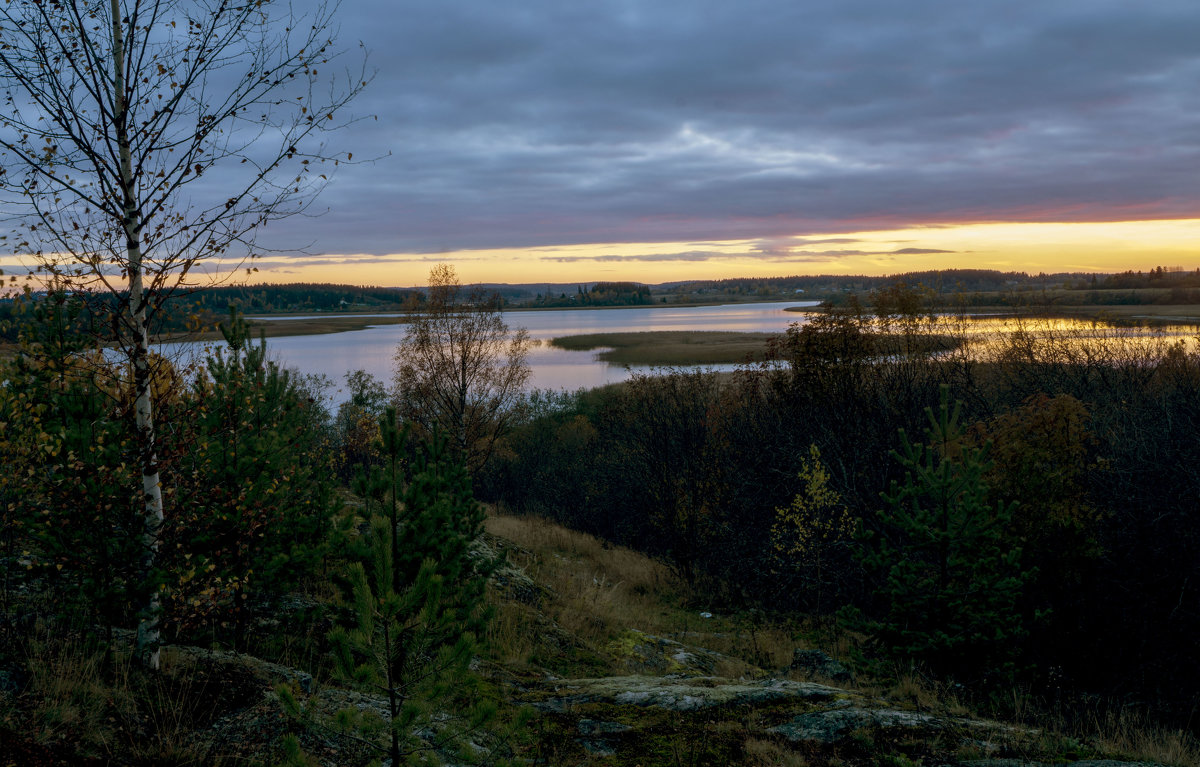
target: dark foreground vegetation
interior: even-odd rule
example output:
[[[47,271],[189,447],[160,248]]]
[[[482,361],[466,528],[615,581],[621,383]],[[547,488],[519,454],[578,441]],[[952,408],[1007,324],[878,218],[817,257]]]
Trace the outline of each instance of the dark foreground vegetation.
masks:
[[[856,308],[831,310],[772,344],[775,361],[728,374],[670,370],[597,391],[473,400],[457,412],[436,403],[436,385],[414,368],[393,388],[360,373],[347,377],[351,397],[333,414],[321,407],[322,383],[278,368],[235,313],[221,327],[225,343],[191,368],[156,358],[152,376],[167,517],[148,558],[128,387],[80,320],[84,308],[64,293],[31,302],[13,330],[21,345],[0,367],[0,757],[0,764],[319,764],[420,763],[664,765],[966,764],[986,756],[1049,764],[1112,756],[1183,765],[1195,759],[1200,613],[1200,360],[1195,347],[1114,330],[1087,337],[1016,332],[984,348],[932,334],[910,291],[879,294],[874,316]],[[156,595],[163,666],[146,668],[132,636]],[[517,516],[484,513],[475,496]]]
[[[483,494],[517,512],[538,514],[668,559],[685,580],[721,597],[729,608],[798,611],[863,635],[863,661],[920,668],[980,691],[1021,687],[1050,702],[1086,693],[1137,703],[1194,726],[1200,675],[1195,648],[1200,618],[1200,359],[1194,346],[1107,330],[1098,337],[1017,332],[968,351],[878,356],[870,321],[863,313],[834,311],[787,334],[776,349],[784,365],[751,367],[732,375],[680,370],[637,376],[627,384],[555,398],[510,437],[508,453],[477,480]],[[898,339],[921,337],[920,324],[895,327]]]

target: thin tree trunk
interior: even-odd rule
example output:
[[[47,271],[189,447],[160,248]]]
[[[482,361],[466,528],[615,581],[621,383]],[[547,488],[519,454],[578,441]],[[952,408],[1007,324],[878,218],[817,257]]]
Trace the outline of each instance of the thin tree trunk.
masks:
[[[128,125],[123,29],[119,0],[109,0],[112,17],[114,126],[120,157],[120,186],[122,194],[122,223],[126,239],[129,288],[129,320],[133,346],[130,355],[133,371],[137,448],[142,477],[142,491],[144,502],[143,575],[149,578],[155,562],[164,515],[151,398],[151,374],[149,360],[149,340],[140,237],[140,218],[135,194],[136,182],[133,171]],[[152,669],[158,669],[160,664],[160,636],[159,621],[161,609],[157,586],[152,585],[137,629],[137,650],[142,662]]]

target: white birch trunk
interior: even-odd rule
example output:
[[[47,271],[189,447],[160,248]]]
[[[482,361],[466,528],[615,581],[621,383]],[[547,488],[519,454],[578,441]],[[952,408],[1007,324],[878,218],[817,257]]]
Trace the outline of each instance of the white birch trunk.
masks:
[[[147,577],[153,569],[159,544],[159,535],[164,517],[151,398],[151,375],[149,357],[149,338],[140,236],[140,223],[127,122],[126,82],[122,20],[119,0],[110,0],[112,18],[114,127],[120,156],[120,187],[122,195],[122,224],[126,240],[127,275],[129,282],[129,330],[133,346],[129,351],[134,385],[137,450],[141,472],[144,507],[143,557],[142,574]],[[161,606],[156,586],[148,596],[137,630],[137,651],[143,662],[153,670],[160,667],[160,642],[159,621]]]

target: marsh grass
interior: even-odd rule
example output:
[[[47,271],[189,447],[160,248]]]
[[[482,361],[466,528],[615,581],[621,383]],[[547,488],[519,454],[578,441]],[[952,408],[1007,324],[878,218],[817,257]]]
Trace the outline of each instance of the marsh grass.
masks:
[[[600,360],[614,364],[643,365],[694,365],[738,363],[765,360],[770,340],[779,334],[757,332],[749,333],[718,331],[650,331],[646,332],[620,332],[585,334],[554,338],[550,344],[561,349],[581,351],[604,349],[597,355]]]

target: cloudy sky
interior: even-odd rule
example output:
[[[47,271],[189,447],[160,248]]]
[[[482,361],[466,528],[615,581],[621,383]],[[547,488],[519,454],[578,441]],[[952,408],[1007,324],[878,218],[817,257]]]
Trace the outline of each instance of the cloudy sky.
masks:
[[[325,214],[268,228],[263,242],[282,248],[305,247],[316,255],[270,255],[260,264],[261,276],[277,281],[308,279],[383,284],[422,283],[431,261],[452,261],[467,281],[667,280],[684,278],[843,272],[893,273],[915,268],[961,266],[1046,271],[1200,265],[1200,82],[1200,4],[1193,0],[681,0],[343,0],[339,14],[343,47],[365,44],[376,78],[351,109],[364,119],[335,137],[336,144],[371,162],[341,168],[314,208]]]

